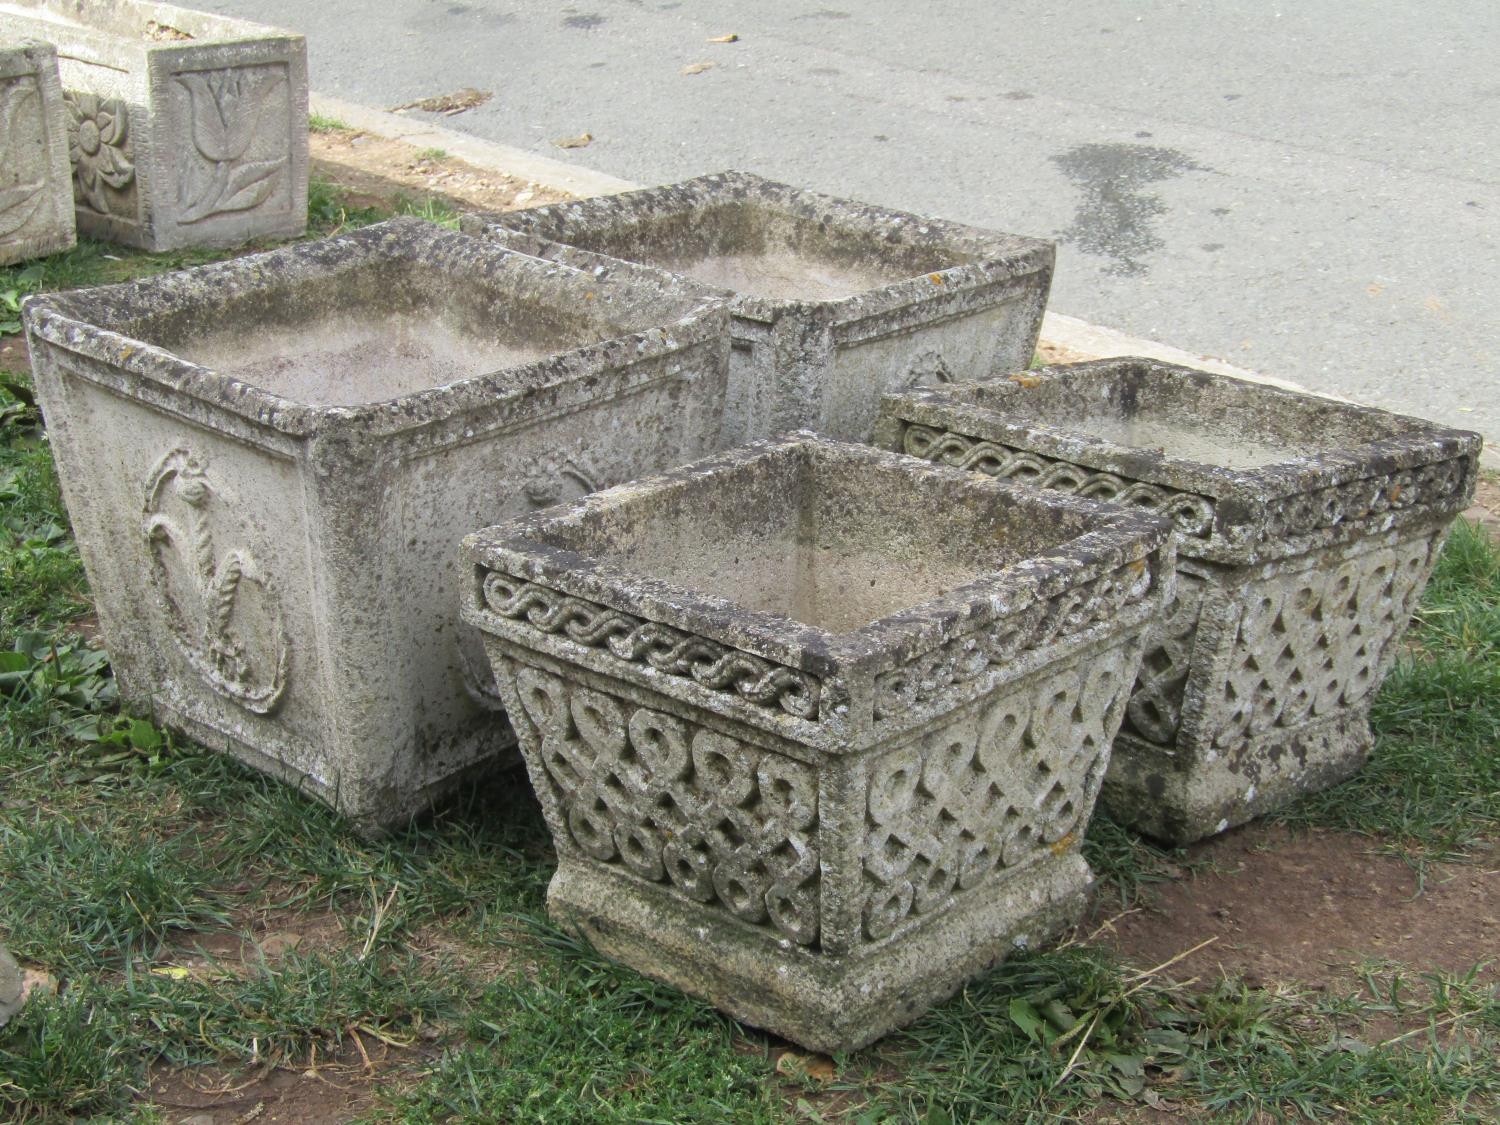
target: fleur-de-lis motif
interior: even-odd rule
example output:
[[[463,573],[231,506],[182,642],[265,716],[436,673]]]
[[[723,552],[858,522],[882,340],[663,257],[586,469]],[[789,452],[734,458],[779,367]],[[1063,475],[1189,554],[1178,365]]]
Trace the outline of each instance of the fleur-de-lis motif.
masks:
[[[38,98],[35,81],[28,78],[0,88],[0,238],[6,237],[21,229],[32,217],[43,197],[44,178],[23,182],[18,178],[28,171],[22,163],[19,151],[25,137],[35,131],[23,129],[24,113],[35,111],[28,106]],[[11,174],[17,175],[17,182],[5,183]],[[10,169],[20,169],[12,174]]]
[[[269,713],[278,705],[285,688],[288,660],[288,646],[279,602],[272,584],[247,548],[236,548],[218,557],[210,531],[209,510],[218,494],[210,482],[203,459],[183,448],[171,450],[157,465],[148,483],[142,530],[152,562],[151,577],[166,609],[168,621],[190,663],[212,689],[255,714]],[[259,590],[255,608],[242,603],[246,586]]]
[[[261,68],[238,68],[178,74],[174,78],[189,96],[191,135],[205,174],[185,177],[179,185],[180,223],[191,224],[217,214],[249,210],[262,204],[275,190],[285,163],[284,154],[268,160],[245,160],[273,91],[287,79],[281,70]]]
[[[110,214],[110,196],[106,189],[124,190],[135,177],[127,107],[120,99],[101,98],[95,94],[79,91],[64,91],[64,100],[68,110],[69,152],[73,173],[75,201],[100,214]]]

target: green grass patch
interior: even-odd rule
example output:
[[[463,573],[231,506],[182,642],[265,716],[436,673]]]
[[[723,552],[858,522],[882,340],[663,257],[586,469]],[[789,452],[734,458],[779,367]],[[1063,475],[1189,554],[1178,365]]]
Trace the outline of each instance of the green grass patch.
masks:
[[[1460,519],[1452,530],[1407,637],[1407,647],[1377,697],[1371,715],[1377,740],[1369,764],[1350,782],[1308,798],[1279,815],[1285,823],[1346,829],[1376,836],[1415,860],[1454,858],[1493,842],[1500,833],[1500,624],[1500,552],[1481,527]]]

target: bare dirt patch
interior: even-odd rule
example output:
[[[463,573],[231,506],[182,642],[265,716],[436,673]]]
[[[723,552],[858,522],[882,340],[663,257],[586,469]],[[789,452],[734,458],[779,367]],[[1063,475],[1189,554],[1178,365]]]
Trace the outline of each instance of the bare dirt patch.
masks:
[[[1500,480],[1490,477],[1481,477],[1477,484],[1474,501],[1470,508],[1464,513],[1465,517],[1484,526],[1490,533],[1492,537],[1500,537]]]
[[[436,199],[457,210],[507,210],[562,201],[571,198],[568,194],[425,149],[419,149],[409,143],[352,130],[336,130],[311,134],[312,176],[336,183],[354,193],[388,205],[398,196],[419,200]]]
[[[361,1038],[357,1044],[352,1038],[337,1056],[321,1058],[313,1054],[302,1068],[280,1067],[237,1072],[215,1067],[186,1070],[158,1069],[154,1072],[144,1101],[158,1108],[164,1120],[179,1125],[238,1125],[252,1121],[266,1125],[338,1125],[364,1115],[377,1105],[381,1090],[409,1081],[430,1058],[427,1050],[393,1048],[371,1038]]]
[[[1179,980],[1239,976],[1252,986],[1293,981],[1314,989],[1350,984],[1360,964],[1396,962],[1418,972],[1461,973],[1500,954],[1500,855],[1481,857],[1476,863],[1429,866],[1424,881],[1412,867],[1394,856],[1381,854],[1372,840],[1350,833],[1327,831],[1296,833],[1274,826],[1253,824],[1188,849],[1196,873],[1155,889],[1146,904],[1113,920],[1097,938],[1133,963],[1152,967],[1211,938],[1214,942],[1171,966],[1168,975]],[[1107,903],[1096,909],[1095,926],[1110,921]],[[1500,980],[1500,964],[1489,964],[1485,979]]]

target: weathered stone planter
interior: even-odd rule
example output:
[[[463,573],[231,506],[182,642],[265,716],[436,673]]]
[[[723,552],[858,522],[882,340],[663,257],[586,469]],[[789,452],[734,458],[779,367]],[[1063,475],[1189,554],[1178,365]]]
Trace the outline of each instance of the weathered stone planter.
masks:
[[[465,217],[464,229],[525,251],[586,266],[604,255],[659,267],[694,279],[733,301],[731,381],[726,413],[726,445],[803,427],[852,440],[867,440],[883,391],[945,382],[956,370],[1000,374],[1030,364],[1051,279],[1054,251],[1051,243],[978,229],[803,191],[744,173],[728,172],[664,187],[510,213]]]
[[[935,461],[1058,490],[1152,508],[1173,518],[1180,555],[1176,594],[1152,640],[1118,740],[1103,799],[1113,813],[1140,830],[1178,844],[1212,834],[1349,777],[1364,761],[1371,742],[1367,712],[1426,582],[1446,528],[1472,495],[1480,442],[1478,435],[1374,410],[1136,358],[1049,368],[992,381],[892,396],[883,404],[877,443]]]
[[[612,957],[702,996],[736,1016],[824,1052],[857,1047],[906,1022],[1015,947],[1038,942],[1077,916],[1090,875],[1078,849],[1138,661],[1144,632],[1172,576],[1168,524],[1157,517],[1008,486],[808,433],[741,449],[470,536],[465,618],[481,628],[559,853],[549,908]]]
[[[0,266],[64,250],[76,243],[60,84],[55,50],[47,43],[28,42],[0,47]]]
[[[468,768],[513,748],[477,637],[466,663],[458,618],[458,539],[472,527],[680,463],[715,447],[727,367],[724,308],[538,261],[410,219],[134,284],[28,300],[24,310],[38,384],[68,503],[123,696],[204,742],[302,784],[370,829],[405,819]]]
[[[0,38],[29,37],[50,41],[57,46],[64,100],[78,232],[155,251],[179,247],[232,245],[256,237],[296,236],[305,230],[308,174],[307,76],[304,38],[252,23],[139,0],[3,0],[0,4]]]

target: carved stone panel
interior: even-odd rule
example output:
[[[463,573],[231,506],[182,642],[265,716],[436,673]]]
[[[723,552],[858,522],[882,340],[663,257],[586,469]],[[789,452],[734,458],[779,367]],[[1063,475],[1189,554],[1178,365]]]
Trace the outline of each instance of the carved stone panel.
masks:
[[[819,933],[818,785],[815,771],[808,766],[614,694],[588,688],[532,667],[515,671],[515,689],[536,750],[566,841],[599,863],[611,865],[801,945],[816,944]]]
[[[0,48],[0,266],[63,250],[75,243],[67,161],[67,141],[63,130],[62,94],[58,79],[55,50],[49,45],[35,42]]]
[[[1080,835],[1102,784],[1110,746],[1128,690],[1138,648],[1131,646],[1100,653],[1085,663],[1063,669],[1022,690],[998,693],[965,718],[942,726],[919,741],[878,756],[870,768],[863,867],[862,920],[865,940],[882,942],[910,921],[953,906],[955,899],[1055,850],[1066,850]]]
[[[295,179],[291,122],[293,99],[287,65],[277,64],[174,72],[169,87],[168,121],[189,143],[173,147],[175,222],[183,228],[228,215],[248,218],[252,213],[282,214],[293,206]]]
[[[289,654],[285,622],[276,588],[238,524],[234,500],[210,474],[205,456],[177,447],[159,461],[146,484],[141,531],[151,560],[150,578],[159,597],[165,618],[187,661],[213,691],[255,714],[270,714],[280,703],[287,681]]]

